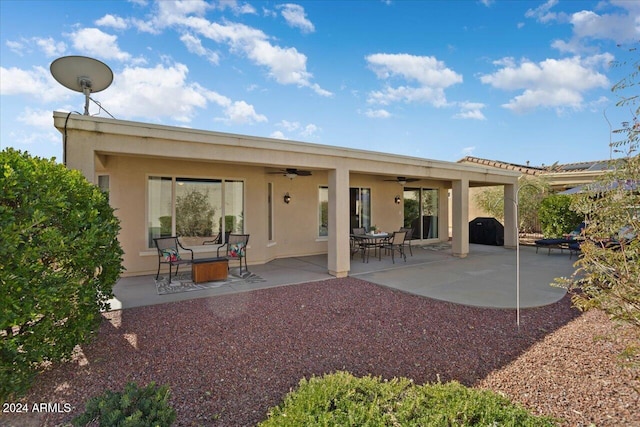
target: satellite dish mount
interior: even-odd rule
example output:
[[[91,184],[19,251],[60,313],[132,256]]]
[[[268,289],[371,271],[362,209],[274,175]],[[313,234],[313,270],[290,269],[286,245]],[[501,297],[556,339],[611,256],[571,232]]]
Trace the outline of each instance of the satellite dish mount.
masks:
[[[99,92],[110,86],[113,80],[113,72],[107,65],[100,61],[92,58],[81,56],[67,56],[56,59],[50,66],[51,75],[62,85],[72,90],[85,94],[84,115],[89,115],[89,102],[91,93]]]

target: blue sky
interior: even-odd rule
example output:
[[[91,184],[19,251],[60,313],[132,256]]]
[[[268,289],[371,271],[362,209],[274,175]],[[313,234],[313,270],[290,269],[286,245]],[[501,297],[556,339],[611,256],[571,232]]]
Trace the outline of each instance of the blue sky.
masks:
[[[640,38],[640,1],[491,1],[312,1],[304,2],[182,1],[37,1],[1,0],[0,5],[0,147],[12,146],[39,156],[62,158],[61,135],[53,128],[52,111],[83,111],[83,95],[60,86],[50,75],[49,66],[58,56],[85,55],[107,63],[115,73],[112,86],[91,96],[118,119],[122,119],[293,140],[454,161],[467,155],[533,165],[609,159],[610,125],[614,130],[633,117],[628,109],[615,106],[618,94],[610,92],[612,85],[631,71],[627,68],[610,66],[612,61],[629,59],[629,50]],[[92,102],[90,114],[109,117]]]

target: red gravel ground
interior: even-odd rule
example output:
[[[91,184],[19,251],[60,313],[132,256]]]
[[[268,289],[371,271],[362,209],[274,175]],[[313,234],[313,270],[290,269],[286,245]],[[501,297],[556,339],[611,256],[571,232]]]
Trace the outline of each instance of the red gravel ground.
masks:
[[[618,328],[599,311],[582,314],[572,308],[568,297],[547,307],[522,310],[520,331],[516,326],[515,311],[469,307],[411,295],[352,278],[345,278],[106,313],[96,341],[84,346],[74,360],[43,373],[23,403],[51,402],[68,403],[74,408],[69,414],[1,414],[0,424],[12,426],[62,426],[82,410],[86,399],[107,389],[121,390],[127,382],[169,384],[172,391],[171,402],[178,414],[176,426],[251,426],[265,418],[269,407],[279,404],[286,393],[296,386],[301,378],[345,369],[356,375],[371,374],[388,378],[403,376],[414,379],[416,383],[456,380],[464,384],[499,391],[536,413],[560,417],[566,426],[640,426],[640,370],[619,356],[626,347],[639,344],[637,332],[628,327]]]

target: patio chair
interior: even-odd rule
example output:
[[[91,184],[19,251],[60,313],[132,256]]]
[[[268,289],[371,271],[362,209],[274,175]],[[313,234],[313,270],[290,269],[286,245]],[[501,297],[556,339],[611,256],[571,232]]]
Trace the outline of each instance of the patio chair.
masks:
[[[379,255],[379,259],[381,259],[381,253],[383,249],[391,253],[392,261],[394,264],[395,262],[394,254],[397,250],[406,263],[406,255],[404,251],[405,243],[406,231],[395,231],[391,237],[385,240],[381,243],[379,247],[380,251]]]
[[[156,277],[156,281],[159,277],[160,269],[162,264],[169,264],[169,283],[171,283],[172,267],[176,266],[175,274],[178,275],[179,266],[185,264],[191,264],[193,260],[194,256],[193,250],[183,247],[179,241],[178,236],[172,236],[168,237],[162,237],[153,239],[158,252],[158,269]],[[185,258],[180,252],[180,250],[190,253],[190,258]]]
[[[353,255],[358,252],[361,252],[363,261],[364,261],[366,256],[369,249],[374,248],[375,250],[375,245],[365,239],[359,239],[351,236],[350,241],[350,246],[351,258],[353,258]],[[352,228],[352,235],[366,235],[366,230],[364,227]]]
[[[405,234],[404,246],[409,248],[410,254],[412,256],[413,256],[412,251],[411,242],[413,239],[413,228],[401,227],[399,231],[403,231],[407,234]]]
[[[225,243],[217,247],[217,256],[220,257],[221,249],[222,251],[224,247],[225,255],[229,260],[238,260],[240,264],[240,275],[242,275],[242,260],[244,259],[245,270],[248,271],[246,259],[246,252],[250,234],[238,234],[230,233]]]

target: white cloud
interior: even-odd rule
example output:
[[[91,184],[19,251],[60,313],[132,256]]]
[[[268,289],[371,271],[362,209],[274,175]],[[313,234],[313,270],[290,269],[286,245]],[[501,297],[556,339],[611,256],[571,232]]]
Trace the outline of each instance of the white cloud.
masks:
[[[290,132],[296,131],[296,130],[300,128],[300,123],[298,122],[291,122],[286,120],[282,120],[276,125],[281,127]]]
[[[303,126],[302,124],[296,121],[282,120],[275,125],[280,127],[291,133],[296,133],[300,136],[306,138],[314,136],[317,132],[321,130],[317,125],[313,124],[308,124]],[[285,138],[283,133],[279,131],[276,131],[281,135],[280,139],[289,139]]]
[[[303,7],[299,5],[289,3],[277,6],[277,7],[281,9],[281,13],[284,18],[289,25],[294,28],[298,28],[304,33],[310,33],[315,31],[315,28],[312,22],[308,20],[305,12]]]
[[[61,146],[61,140],[60,133],[56,131],[42,132],[38,132],[26,131],[22,129],[17,129],[19,130],[9,132],[9,137],[12,144],[29,145],[33,145],[37,144],[40,145],[46,142],[57,146]],[[50,126],[52,126],[53,120],[52,118]]]
[[[552,21],[558,20],[562,15],[551,11],[554,6],[558,4],[558,0],[548,0],[548,1],[534,9],[529,9],[524,15],[529,18],[533,18],[540,22],[545,23]]]
[[[56,42],[53,38],[49,37],[50,38],[34,38],[34,41],[38,47],[42,50],[47,57],[55,57],[60,56],[64,54],[66,50],[66,44],[63,42]]]
[[[200,39],[190,34],[184,34],[179,38],[185,45],[190,52],[206,58],[210,62],[216,66],[219,62],[219,55],[215,52],[211,50],[204,47]]]
[[[464,119],[487,120],[482,111],[486,106],[486,105],[482,103],[467,102],[463,102],[459,104],[460,112],[454,115],[454,118]]]
[[[10,68],[0,67],[0,95],[25,95],[32,96],[38,99],[42,102],[51,102],[60,98],[69,96],[71,92],[57,83],[51,76],[48,70],[43,67],[35,67],[31,70],[25,70],[14,67]]]
[[[599,15],[594,12],[585,10],[573,14],[571,17],[571,23],[573,26],[574,36],[580,39],[586,38],[599,39],[609,39],[615,42],[620,43],[637,40],[640,36],[640,20],[638,16],[615,14],[609,14]]]
[[[280,139],[287,140],[287,139],[283,133],[284,132],[279,131],[275,131],[268,135],[272,138],[276,139]]]
[[[511,91],[522,91],[520,95],[513,97],[504,107],[517,112],[525,112],[540,107],[571,108],[578,109],[583,107],[583,95],[590,90],[598,88],[605,88],[609,86],[608,78],[596,70],[595,66],[604,62],[609,55],[600,55],[584,58],[578,56],[558,60],[554,59],[548,59],[539,63],[534,63],[528,60],[524,60],[518,65],[508,65],[492,74],[481,76],[480,81],[496,88]]]
[[[583,10],[570,14],[562,12],[556,13],[550,10],[558,4],[558,0],[549,0],[537,8],[528,10],[524,16],[535,19],[539,22],[547,24],[551,22],[567,23],[572,26],[573,34],[569,40],[554,40],[551,46],[562,52],[578,53],[593,50],[593,46],[588,46],[585,42],[589,40],[611,40],[617,43],[624,43],[637,41],[640,37],[640,2],[613,0],[608,3],[602,2],[597,5],[601,10],[610,6],[619,7],[614,13],[600,13],[590,10]]]
[[[132,59],[130,54],[121,50],[118,45],[117,40],[117,36],[106,33],[96,28],[84,28],[76,31],[69,35],[72,40],[74,48],[82,52],[90,55],[108,59],[112,59],[120,61],[128,61]]]
[[[120,30],[128,29],[128,24],[126,20],[116,15],[107,14],[101,18],[95,21],[96,25],[105,27],[109,27]]]
[[[476,148],[475,146],[467,146],[469,147],[464,147],[462,150],[462,155],[465,156],[472,156]]]
[[[309,124],[304,127],[304,128],[300,133],[301,136],[306,137],[310,137],[315,135],[320,129],[314,124]]]
[[[53,116],[51,111],[47,110],[34,110],[30,108],[26,108],[18,117],[17,120],[31,127],[44,128],[42,129],[50,130],[53,125]]]
[[[220,120],[223,121],[238,124],[250,124],[258,122],[267,122],[268,120],[266,116],[256,113],[254,107],[244,101],[236,101],[224,105],[225,118]]]
[[[210,101],[222,107],[224,117],[218,120],[230,123],[250,123],[267,121],[266,116],[256,113],[254,107],[244,101],[234,101],[213,91],[208,90],[197,84],[187,82],[188,69],[185,65],[177,63],[173,65],[158,65],[152,68],[134,67],[128,67],[114,79],[114,83],[108,92],[104,92],[102,103],[111,113],[120,118],[142,117],[157,120],[167,117],[185,123],[190,122],[198,109],[205,109]]]
[[[231,10],[236,14],[256,14],[256,9],[252,5],[244,3],[245,4],[239,4],[237,0],[219,0],[219,8],[223,10],[227,8]]]
[[[256,64],[267,68],[269,76],[279,83],[285,85],[293,84],[302,87],[308,87],[320,96],[331,97],[332,93],[311,82],[312,74],[308,72],[306,66],[307,56],[292,47],[283,47],[272,44],[269,37],[262,31],[239,23],[227,22],[218,23],[207,20],[203,15],[209,5],[200,1],[188,1],[177,4],[162,1],[158,3],[158,14],[151,20],[152,24],[145,29],[149,31],[157,31],[162,28],[172,26],[185,29],[216,42],[227,44],[232,52],[245,56]]]
[[[383,91],[374,91],[369,94],[368,102],[386,105],[390,103],[402,101],[409,102],[427,102],[439,107],[448,104],[443,90],[454,84],[462,82],[462,76],[447,68],[443,61],[438,61],[435,57],[417,56],[406,54],[384,54],[380,53],[370,55],[365,58],[378,78],[385,80],[398,79],[417,83],[419,86],[401,86],[395,87],[387,86]]]
[[[15,41],[9,40],[7,40],[5,44],[11,51],[19,55],[19,56],[23,56],[25,48],[25,46],[24,42]]]
[[[380,118],[385,119],[391,117],[391,115],[387,110],[383,109],[371,110],[373,109],[367,109],[364,114],[368,117],[371,118]]]

